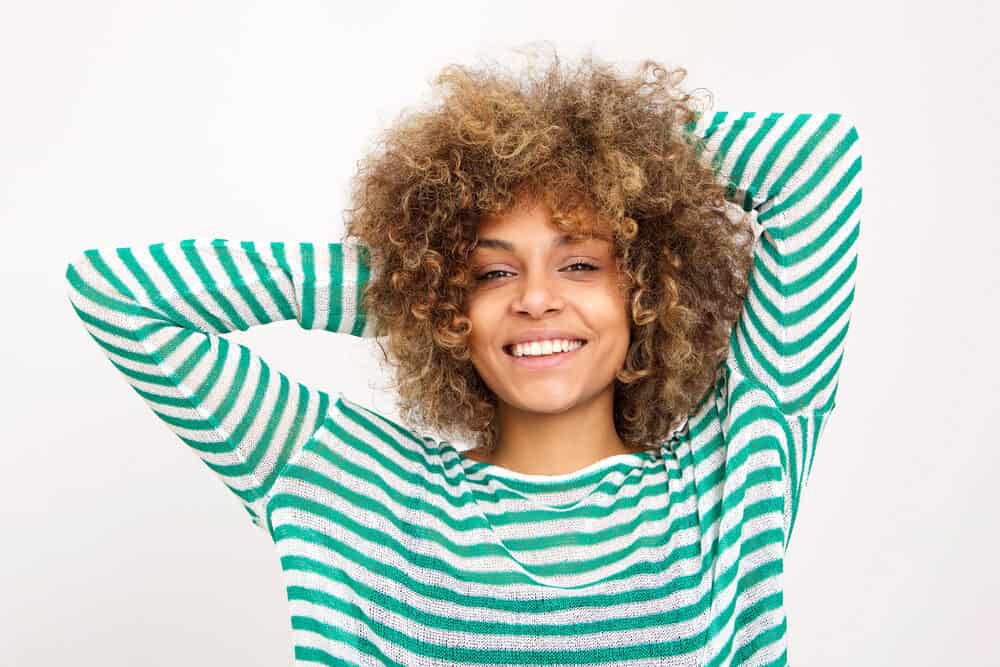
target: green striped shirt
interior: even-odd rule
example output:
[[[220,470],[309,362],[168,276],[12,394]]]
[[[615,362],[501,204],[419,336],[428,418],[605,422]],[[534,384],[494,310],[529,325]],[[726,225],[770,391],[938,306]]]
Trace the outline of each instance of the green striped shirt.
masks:
[[[69,299],[91,337],[152,410],[227,486],[276,547],[286,587],[296,664],[488,665],[786,665],[788,653],[783,595],[783,562],[820,434],[833,408],[853,297],[862,192],[857,129],[840,114],[716,113],[702,115],[683,129],[708,141],[703,156],[727,185],[731,219],[749,218],[757,235],[750,288],[714,386],[684,424],[655,450],[612,456],[573,473],[551,476],[528,475],[465,458],[453,444],[414,431],[360,404],[296,382],[223,333],[292,318],[303,327],[370,337],[374,328],[359,307],[361,290],[372,275],[363,248],[353,243],[254,242],[205,239],[83,251],[66,269]]]

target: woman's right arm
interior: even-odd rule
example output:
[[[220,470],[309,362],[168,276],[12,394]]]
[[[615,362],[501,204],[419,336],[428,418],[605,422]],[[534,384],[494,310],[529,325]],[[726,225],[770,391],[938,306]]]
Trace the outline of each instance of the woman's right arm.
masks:
[[[331,398],[327,393],[291,381],[246,347],[223,338],[222,334],[276,321],[295,319],[303,329],[317,329],[368,337],[375,334],[361,307],[361,294],[371,275],[365,248],[353,242],[336,243],[231,241],[222,239],[194,239],[142,247],[86,250],[66,267],[69,300],[89,334],[131,386],[155,413],[238,497],[256,525],[263,527],[267,495],[286,462],[313,436],[326,415]]]

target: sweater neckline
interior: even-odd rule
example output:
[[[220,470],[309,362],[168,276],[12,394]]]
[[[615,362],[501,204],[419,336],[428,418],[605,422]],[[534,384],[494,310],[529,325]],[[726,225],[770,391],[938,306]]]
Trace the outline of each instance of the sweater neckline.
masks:
[[[624,453],[606,457],[584,467],[571,472],[551,475],[523,473],[492,463],[475,460],[467,457],[456,449],[455,451],[466,473],[482,472],[493,477],[515,480],[543,485],[563,482],[575,479],[619,464],[647,458],[653,453],[649,450]]]
[[[610,456],[571,472],[552,475],[541,475],[518,472],[496,464],[479,461],[464,456],[450,443],[441,442],[450,451],[448,455],[457,465],[463,487],[472,493],[480,511],[484,511],[483,501],[490,507],[502,502],[502,498],[515,499],[542,512],[552,512],[569,515],[594,502],[602,503],[594,494],[600,489],[609,493],[608,481],[619,487],[637,475],[642,476],[661,453],[651,449]]]

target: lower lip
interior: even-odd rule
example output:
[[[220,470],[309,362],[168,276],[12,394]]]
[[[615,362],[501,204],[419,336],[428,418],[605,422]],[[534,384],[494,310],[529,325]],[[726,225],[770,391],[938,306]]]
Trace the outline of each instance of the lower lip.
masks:
[[[517,357],[509,354],[504,350],[504,354],[512,360],[514,364],[525,368],[536,369],[542,369],[554,367],[568,362],[575,358],[578,352],[584,348],[587,343],[584,344],[570,351],[554,354],[542,356],[525,356]]]

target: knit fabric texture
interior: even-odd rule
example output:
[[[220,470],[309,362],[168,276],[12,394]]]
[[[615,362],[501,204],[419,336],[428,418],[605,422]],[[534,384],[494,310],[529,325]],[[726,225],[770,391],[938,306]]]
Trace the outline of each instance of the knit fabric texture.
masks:
[[[68,299],[91,337],[159,419],[217,475],[276,547],[286,587],[295,664],[422,665],[787,665],[787,628],[783,600],[783,563],[820,436],[833,410],[854,292],[862,191],[858,131],[842,114],[704,113],[682,129],[708,141],[704,158],[728,186],[727,209],[733,222],[748,219],[756,234],[750,288],[714,386],[681,427],[655,450],[612,456],[569,474],[532,476],[464,457],[453,444],[413,430],[347,398],[296,382],[223,333],[292,318],[302,327],[370,337],[374,329],[359,306],[361,290],[372,275],[364,248],[352,242],[190,240],[84,251],[66,269]]]

